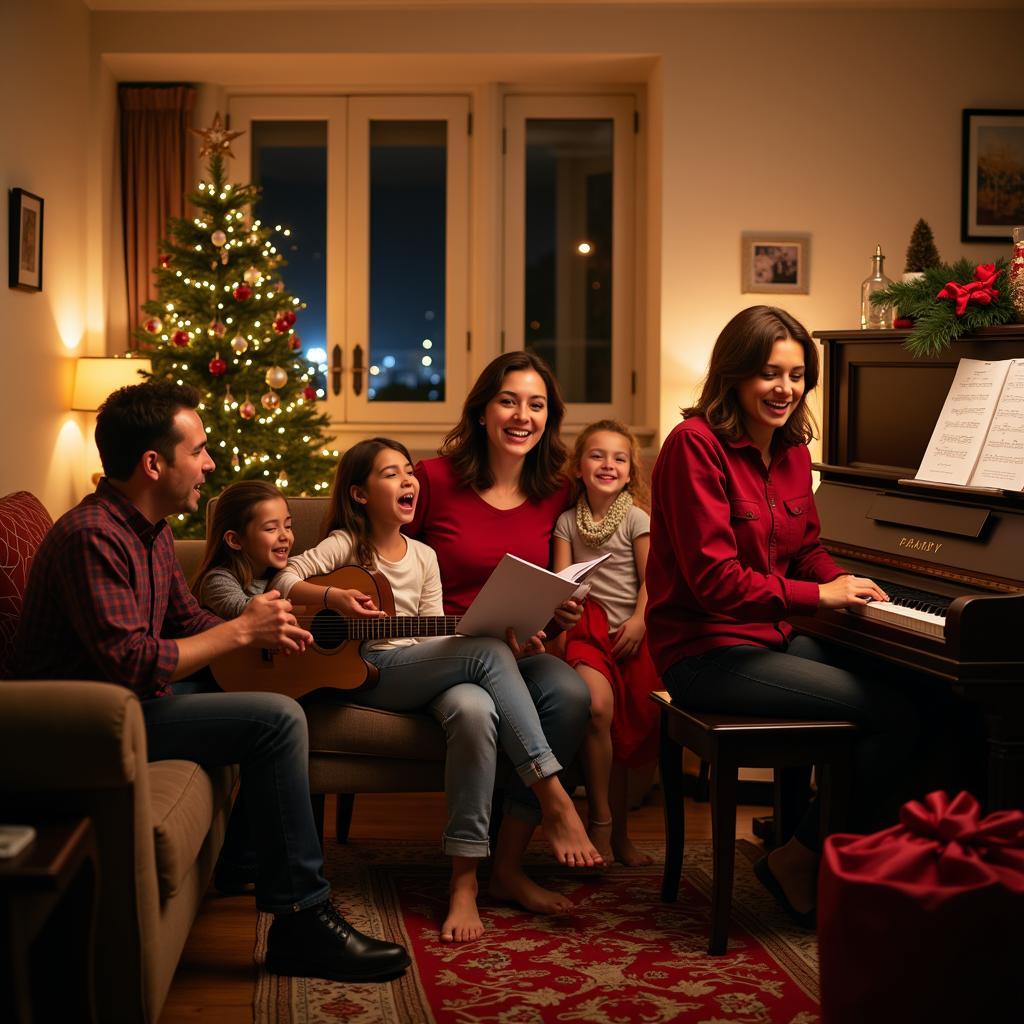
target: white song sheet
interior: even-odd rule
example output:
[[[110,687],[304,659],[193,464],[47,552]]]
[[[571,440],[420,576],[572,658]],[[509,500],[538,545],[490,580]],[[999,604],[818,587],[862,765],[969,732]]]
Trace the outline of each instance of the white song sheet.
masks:
[[[1003,389],[1012,360],[988,361],[962,358],[915,478],[920,480],[966,486],[970,483]]]
[[[1012,360],[976,467],[970,481],[971,485],[993,487],[1016,491],[1024,490],[1024,361]]]

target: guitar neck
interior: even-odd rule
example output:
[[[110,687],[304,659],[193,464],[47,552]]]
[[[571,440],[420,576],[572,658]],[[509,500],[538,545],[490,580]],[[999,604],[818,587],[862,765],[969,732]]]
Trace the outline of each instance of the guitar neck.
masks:
[[[343,618],[345,639],[369,640],[401,638],[447,636],[455,634],[459,620],[458,616],[390,616],[377,618]]]

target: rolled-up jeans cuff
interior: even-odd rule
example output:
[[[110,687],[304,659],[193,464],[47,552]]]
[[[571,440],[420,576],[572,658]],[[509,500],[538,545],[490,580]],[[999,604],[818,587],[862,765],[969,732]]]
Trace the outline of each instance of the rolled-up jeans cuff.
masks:
[[[442,837],[442,850],[445,855],[472,858],[484,858],[490,855],[490,845],[488,840],[470,840],[452,837],[444,833]]]
[[[562,770],[562,766],[553,753],[549,752],[538,758],[532,759],[516,768],[517,774],[525,786],[530,787],[543,780],[556,774]]]
[[[327,883],[325,886],[291,904],[271,904],[262,902],[257,897],[257,907],[260,911],[277,915],[296,913],[318,905],[322,903],[331,897],[331,887]]]

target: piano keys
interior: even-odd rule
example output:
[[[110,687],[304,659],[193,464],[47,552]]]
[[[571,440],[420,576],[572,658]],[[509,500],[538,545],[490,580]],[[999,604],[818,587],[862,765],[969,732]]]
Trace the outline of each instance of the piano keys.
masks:
[[[982,705],[989,731],[989,806],[1024,806],[1024,494],[918,483],[913,479],[960,358],[1024,358],[1024,325],[976,331],[938,357],[915,359],[902,347],[907,331],[819,332],[824,349],[823,462],[815,467],[822,477],[815,498],[822,524],[822,543],[845,569],[878,582],[891,599],[850,610],[828,610],[793,620],[798,629],[929,675]]]

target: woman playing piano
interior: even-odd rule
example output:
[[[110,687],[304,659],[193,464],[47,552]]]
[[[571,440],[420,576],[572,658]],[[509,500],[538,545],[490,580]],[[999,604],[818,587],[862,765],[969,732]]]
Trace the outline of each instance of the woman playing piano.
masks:
[[[696,710],[826,720],[851,720],[859,726],[854,768],[854,823],[857,827],[870,827],[907,764],[918,726],[914,705],[894,680],[880,678],[877,665],[869,670],[840,649],[794,633],[786,617],[887,599],[875,582],[845,574],[819,543],[819,522],[813,499],[809,442],[814,424],[806,400],[818,380],[818,352],[804,327],[782,309],[756,305],[737,314],[724,328],[715,344],[700,398],[666,438],[653,472],[647,620],[650,651],[667,689],[678,704]],[[815,801],[800,821],[795,837],[754,866],[759,878],[793,917],[808,925],[813,921],[819,838],[818,809]]]

